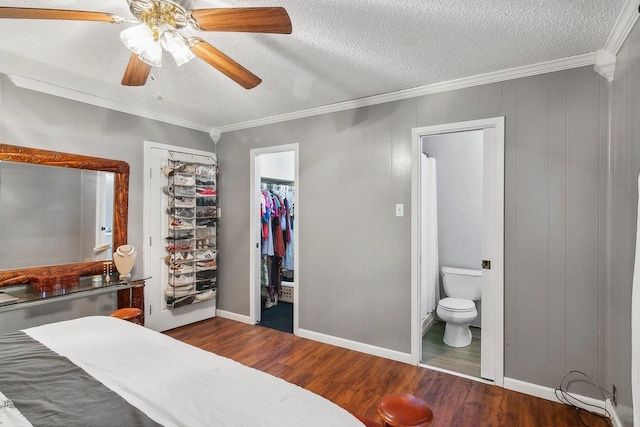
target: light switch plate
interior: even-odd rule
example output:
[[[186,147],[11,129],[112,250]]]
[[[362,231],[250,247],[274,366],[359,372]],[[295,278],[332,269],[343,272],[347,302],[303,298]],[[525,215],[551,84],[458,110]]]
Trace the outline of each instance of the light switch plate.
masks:
[[[397,217],[401,217],[404,216],[404,205],[402,204],[396,204],[396,215]]]

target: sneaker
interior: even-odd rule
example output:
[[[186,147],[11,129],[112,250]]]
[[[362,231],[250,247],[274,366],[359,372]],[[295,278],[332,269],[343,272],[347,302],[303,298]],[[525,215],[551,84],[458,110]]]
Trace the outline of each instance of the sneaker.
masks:
[[[196,167],[195,172],[198,175],[212,176],[216,174],[216,167],[212,165],[200,165]]]
[[[200,186],[215,185],[215,179],[212,177],[199,177],[195,179],[196,185]]]
[[[208,300],[212,299],[216,297],[216,290],[207,290],[206,292],[200,293],[195,296],[196,299],[200,301]]]
[[[191,229],[194,227],[191,223],[183,221],[183,220],[176,218],[170,222],[170,228],[175,229]]]
[[[192,197],[196,195],[195,187],[181,186],[176,186],[171,192],[171,186],[170,188],[170,195],[174,195],[177,197]]]
[[[174,168],[176,172],[180,173],[191,174],[195,173],[196,168],[194,164],[186,164],[178,163]]]
[[[182,264],[173,264],[169,266],[169,273],[172,274],[179,275],[187,273],[192,273],[193,271],[193,267]]]
[[[215,190],[210,187],[206,187],[202,188],[197,188],[196,193],[196,195],[203,196],[214,196],[217,194],[216,190]]]
[[[199,206],[212,206],[216,207],[217,203],[216,197],[209,197],[207,198],[203,197],[199,197],[201,198],[196,198],[196,205]]]
[[[273,301],[271,301],[267,296],[267,300],[265,304],[265,309],[269,309],[270,308],[277,305],[277,302]]]
[[[188,295],[193,289],[193,288],[194,287],[192,285],[180,287],[179,288],[170,286],[166,288],[165,292],[165,296],[170,297],[176,297]]]
[[[173,308],[177,308],[194,303],[196,301],[195,300],[194,296],[188,296],[175,301],[171,304]]]
[[[194,197],[188,197],[176,196],[178,197],[174,197],[172,202],[173,206],[178,207],[187,207],[187,208],[196,206],[195,205],[194,201]]]
[[[179,175],[175,175],[173,179],[173,183],[174,185],[187,186],[191,186],[195,185],[195,179],[191,176]]]
[[[198,219],[196,220],[196,224],[197,228],[204,228],[211,227],[215,226],[216,223],[214,219],[206,218],[208,219]]]
[[[208,249],[201,253],[200,253],[196,256],[196,260],[200,261],[203,260],[208,260],[215,261],[217,257],[217,253]]]
[[[193,208],[186,208],[172,207],[170,206],[165,209],[166,214],[172,216],[182,218],[192,218],[194,217],[194,213]]]
[[[192,284],[195,282],[195,278],[194,278],[193,274],[186,274],[182,275],[172,276],[169,281],[169,285],[175,287],[180,287]]]
[[[196,263],[196,265],[198,269],[198,271],[205,269],[216,269],[217,267],[217,262],[215,261],[201,261]]]
[[[167,255],[165,258],[165,264],[170,265],[182,260],[182,253],[173,253],[175,254]]]

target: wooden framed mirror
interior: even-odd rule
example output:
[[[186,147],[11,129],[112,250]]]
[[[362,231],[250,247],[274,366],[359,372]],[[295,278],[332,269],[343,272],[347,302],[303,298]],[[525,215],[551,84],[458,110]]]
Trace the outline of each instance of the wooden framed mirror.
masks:
[[[26,164],[94,171],[109,172],[113,173],[113,204],[112,249],[127,243],[128,200],[130,167],[128,163],[121,161],[25,147],[0,144],[0,163],[4,161],[20,164]],[[0,287],[29,282],[29,277],[74,273],[81,275],[101,274],[103,270],[103,261],[89,261],[85,259],[77,262],[49,265],[35,266],[25,261],[25,266],[14,266],[7,269],[0,268]],[[5,244],[0,238],[0,244]],[[36,265],[39,260],[35,260]]]

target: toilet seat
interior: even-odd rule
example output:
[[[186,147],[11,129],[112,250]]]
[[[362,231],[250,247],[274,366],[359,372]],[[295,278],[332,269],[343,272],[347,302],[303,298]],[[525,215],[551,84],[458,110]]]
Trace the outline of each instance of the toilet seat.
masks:
[[[466,299],[455,298],[451,297],[447,297],[439,301],[440,308],[450,312],[461,313],[465,313],[475,311],[476,307],[473,301]]]

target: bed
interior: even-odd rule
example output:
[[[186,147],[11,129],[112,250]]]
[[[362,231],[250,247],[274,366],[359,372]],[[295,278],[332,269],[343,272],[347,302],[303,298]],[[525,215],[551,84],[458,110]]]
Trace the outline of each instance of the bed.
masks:
[[[347,411],[324,398],[300,387],[268,374],[181,342],[165,335],[119,319],[105,316],[93,316],[35,327],[0,336],[0,426],[7,426],[182,426],[292,426],[326,426],[363,427],[363,423]]]

